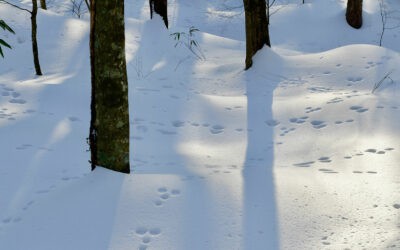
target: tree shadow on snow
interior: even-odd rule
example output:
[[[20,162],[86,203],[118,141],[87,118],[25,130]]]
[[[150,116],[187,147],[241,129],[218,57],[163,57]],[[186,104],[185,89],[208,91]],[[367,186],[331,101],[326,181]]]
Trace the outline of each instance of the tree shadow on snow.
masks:
[[[263,48],[254,58],[254,63],[253,67],[244,73],[247,84],[247,125],[248,127],[246,156],[242,174],[243,178],[243,227],[244,249],[279,249],[279,237],[274,178],[273,168],[274,158],[274,139],[273,128],[275,124],[272,108],[273,102],[273,92],[277,84],[276,82],[269,80],[266,72],[275,72],[280,65],[280,58],[268,48]]]

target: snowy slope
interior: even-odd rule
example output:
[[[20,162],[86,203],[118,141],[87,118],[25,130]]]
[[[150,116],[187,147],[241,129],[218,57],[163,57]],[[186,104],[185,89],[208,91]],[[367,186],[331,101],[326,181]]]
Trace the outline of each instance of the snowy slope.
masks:
[[[126,48],[130,90],[131,128],[131,176],[100,169],[90,172],[88,147],[86,143],[90,118],[90,78],[88,40],[89,25],[87,15],[78,20],[65,11],[66,2],[58,1],[51,3],[49,11],[39,11],[39,45],[44,77],[34,77],[30,51],[28,18],[25,14],[0,4],[0,14],[18,33],[5,39],[15,48],[5,51],[6,59],[0,61],[0,213],[0,249],[247,249],[399,249],[400,170],[400,134],[399,64],[399,29],[387,30],[382,47],[378,47],[380,27],[379,5],[373,0],[365,0],[365,26],[360,30],[349,29],[344,20],[345,1],[327,0],[277,2],[271,21],[271,40],[274,48],[265,48],[255,56],[253,68],[244,72],[244,16],[238,0],[200,1],[169,1],[170,30],[165,30],[161,19],[148,20],[148,1],[126,1]],[[188,32],[190,25],[200,29],[194,36],[205,59],[199,59],[182,44],[175,46],[171,32]],[[390,72],[389,76],[373,94],[374,85]],[[387,1],[391,10],[400,7],[398,1]]]

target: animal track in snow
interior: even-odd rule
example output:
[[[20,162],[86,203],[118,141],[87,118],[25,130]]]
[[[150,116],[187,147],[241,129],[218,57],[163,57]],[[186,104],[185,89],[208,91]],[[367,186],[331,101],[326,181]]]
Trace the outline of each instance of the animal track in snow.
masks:
[[[158,129],[157,131],[164,135],[174,135],[178,133],[174,131],[172,131],[162,129]]]
[[[365,152],[379,154],[384,154],[388,151],[391,151],[395,149],[393,148],[387,147],[389,148],[385,148],[384,150],[378,150],[373,148],[367,149],[366,148]]]
[[[79,121],[81,120],[77,117],[71,116],[67,118],[70,120],[68,121],[75,122]]]
[[[280,122],[276,120],[268,120],[264,122],[269,126],[272,127],[276,126],[280,124]]]
[[[244,107],[242,106],[235,106],[233,107],[225,107],[225,110],[229,110],[230,111],[236,109],[241,109]]]
[[[349,77],[348,76],[347,81],[355,83],[356,82],[362,81],[364,79],[361,77]]]
[[[169,191],[167,187],[161,187],[157,189],[157,191],[159,195],[159,199],[155,200],[154,203],[157,206],[162,206],[164,202],[165,202],[171,198],[174,197],[179,196],[181,193],[182,192],[178,189],[173,189]]]
[[[173,99],[180,99],[180,97],[176,95],[170,95],[169,97]]]
[[[292,165],[294,166],[299,167],[310,167],[313,163],[314,165],[315,161],[309,161],[307,162],[296,163]]]
[[[176,121],[172,121],[171,124],[175,127],[183,127],[185,123],[184,121],[174,120]]]
[[[357,171],[352,171],[352,173],[356,174],[360,174],[364,173],[363,171],[359,171],[355,170]],[[370,174],[377,174],[377,172],[375,171],[366,171],[365,173]]]
[[[10,99],[9,102],[9,103],[18,104],[25,104],[26,102],[26,100],[22,99],[18,99],[12,98],[14,99]]]
[[[326,126],[325,121],[315,120],[314,120],[310,122],[312,126],[316,129],[320,129],[326,127],[327,125]]]
[[[158,237],[161,233],[162,232],[161,229],[156,227],[152,228],[142,227],[138,227],[135,231],[136,237],[137,235],[140,239],[141,237],[141,243],[138,249],[141,250],[146,250],[153,239],[153,238]]]
[[[333,104],[345,101],[343,99],[339,97],[336,97],[332,99],[327,102],[327,104]]]
[[[16,120],[15,115],[19,114],[16,112],[6,112],[9,110],[6,108],[2,108],[4,109],[0,110],[0,119],[15,120]]]
[[[355,111],[359,113],[361,113],[365,112],[369,110],[368,108],[364,108],[364,107],[357,105],[353,105],[355,106],[352,106],[348,109]]]
[[[15,148],[18,150],[24,150],[32,147],[34,145],[28,144],[23,144]]]
[[[382,150],[379,150],[374,148],[370,148],[366,149],[362,152],[359,152],[352,155],[348,155],[344,156],[344,159],[351,159],[356,156],[363,156],[364,154],[363,152],[371,154],[375,154],[382,155],[387,153],[385,152],[389,152],[394,150],[394,148],[390,147],[388,147]]]
[[[2,222],[2,223],[7,224],[11,222],[12,218],[13,217],[7,217],[3,219]]]
[[[338,173],[338,172],[331,169],[321,168],[322,169],[318,169],[318,171],[325,173],[331,174],[334,173]]]
[[[301,124],[305,122],[309,117],[307,116],[301,116],[303,117],[295,118],[297,117],[291,118],[288,120],[292,123]]]
[[[365,66],[365,69],[368,69],[374,67],[378,65],[380,65],[383,63],[381,62],[377,61],[379,62],[368,61],[367,64],[367,66]]]
[[[210,128],[210,132],[213,134],[220,134],[220,133],[224,132],[225,127],[221,125],[214,125]]]
[[[11,217],[8,217],[2,220],[3,224],[7,224],[13,222],[13,223],[17,223],[21,221],[23,219],[20,217],[13,217],[15,218]]]
[[[279,135],[281,136],[284,136],[290,132],[294,131],[297,129],[295,128],[291,128],[283,127],[279,129],[283,132]]]
[[[323,156],[325,157],[321,157],[317,160],[320,162],[324,163],[328,163],[332,161],[330,158],[331,157],[327,157]]]
[[[349,119],[344,121],[337,120],[339,121],[335,121],[335,124],[338,125],[346,123],[351,123],[355,121],[353,119]]]
[[[306,113],[310,113],[322,110],[322,108],[320,107],[315,108],[311,107],[307,107],[306,110],[305,114]]]
[[[29,209],[29,207],[33,205],[35,201],[33,200],[32,200],[27,203],[25,205],[22,209],[25,210]]]
[[[23,99],[19,98],[17,98],[21,96],[21,94],[20,93],[16,91],[12,88],[6,87],[3,86],[3,91],[1,92],[1,96],[6,97],[11,97],[11,99],[7,102],[11,103],[16,104],[25,104],[27,101]]]
[[[311,87],[307,89],[312,93],[324,93],[331,92],[334,90],[331,88],[319,86],[315,86],[317,87]]]

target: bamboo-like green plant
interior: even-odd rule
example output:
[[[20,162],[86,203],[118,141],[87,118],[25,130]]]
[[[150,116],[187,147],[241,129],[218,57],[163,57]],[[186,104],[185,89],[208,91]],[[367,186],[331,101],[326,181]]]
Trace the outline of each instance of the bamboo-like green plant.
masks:
[[[4,20],[0,19],[0,28],[13,34],[15,34],[14,30],[9,26],[8,26]],[[12,48],[7,42],[0,38],[0,53],[1,57],[5,57],[4,56],[2,49],[2,46],[6,47],[11,49]]]
[[[191,26],[188,33],[184,32],[176,32],[171,34],[171,36],[175,38],[174,39],[176,42],[175,47],[176,47],[181,44],[182,44],[190,50],[197,58],[201,60],[205,60],[205,57],[202,51],[198,42],[196,41],[195,36],[195,32],[199,31],[199,29],[198,29],[193,26]]]

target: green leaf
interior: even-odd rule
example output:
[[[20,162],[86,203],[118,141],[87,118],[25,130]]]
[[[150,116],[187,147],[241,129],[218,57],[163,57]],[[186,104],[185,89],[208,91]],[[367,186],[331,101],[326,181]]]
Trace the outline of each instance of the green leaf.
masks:
[[[4,59],[4,54],[3,54],[1,46],[0,47],[0,53],[1,57],[3,57]]]
[[[6,30],[10,32],[11,33],[15,34],[14,30],[5,23],[5,21],[0,19],[0,27],[4,30]]]
[[[176,32],[171,34],[170,35],[170,36],[174,36],[174,40],[180,40],[180,35],[182,35],[178,32]]]
[[[193,26],[191,26],[189,30],[189,35],[192,36],[194,32],[199,31],[199,29],[198,29]]]
[[[2,45],[11,49],[11,46],[2,39],[0,39],[0,48],[1,46]]]
[[[198,47],[198,45],[196,41],[195,40],[191,40],[191,41],[190,45],[194,45],[194,46]]]

